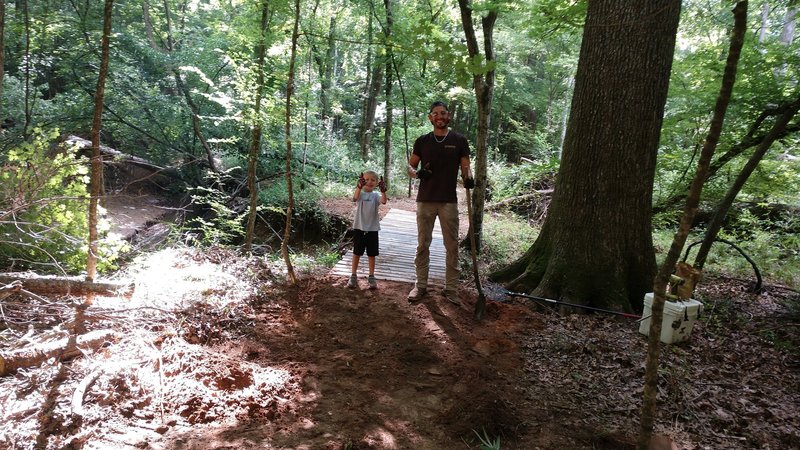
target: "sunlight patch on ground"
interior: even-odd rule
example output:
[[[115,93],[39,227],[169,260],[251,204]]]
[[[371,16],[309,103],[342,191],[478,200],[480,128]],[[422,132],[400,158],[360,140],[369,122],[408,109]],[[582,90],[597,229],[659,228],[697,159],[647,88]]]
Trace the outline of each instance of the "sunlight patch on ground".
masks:
[[[392,433],[385,429],[381,428],[368,433],[363,442],[373,447],[390,450],[399,448],[397,446],[396,440]]]
[[[204,252],[190,248],[170,248],[144,255],[135,260],[127,271],[126,277],[135,285],[134,294],[126,302],[127,307],[151,306],[166,309],[184,308],[201,301],[217,304],[223,304],[240,301],[256,293],[254,283],[247,283],[249,272],[255,272],[259,267],[249,268],[246,263],[253,260],[241,259],[245,262],[234,265],[224,265],[214,262],[213,249]]]

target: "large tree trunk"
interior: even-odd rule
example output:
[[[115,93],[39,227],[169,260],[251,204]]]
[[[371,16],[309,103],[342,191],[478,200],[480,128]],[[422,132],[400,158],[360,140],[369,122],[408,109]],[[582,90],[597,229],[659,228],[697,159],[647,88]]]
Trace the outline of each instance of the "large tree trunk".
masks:
[[[508,289],[593,306],[629,311],[642,305],[644,294],[650,291],[656,270],[651,227],[652,194],[656,157],[680,11],[680,0],[615,0],[589,3],[562,161],[549,212],[540,235],[525,255],[508,267],[492,274],[491,278],[505,283]]]

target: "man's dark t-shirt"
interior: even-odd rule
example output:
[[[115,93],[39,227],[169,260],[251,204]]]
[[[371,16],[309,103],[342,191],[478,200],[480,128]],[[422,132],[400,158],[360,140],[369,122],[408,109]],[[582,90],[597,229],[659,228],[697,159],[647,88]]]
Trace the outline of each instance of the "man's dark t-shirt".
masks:
[[[417,197],[417,202],[432,202],[453,203],[457,202],[456,186],[461,157],[469,155],[469,144],[465,136],[451,130],[441,143],[436,141],[432,132],[419,137],[415,142],[413,148],[413,153],[421,158],[420,167],[432,171],[432,176],[424,180],[420,180],[420,184]]]

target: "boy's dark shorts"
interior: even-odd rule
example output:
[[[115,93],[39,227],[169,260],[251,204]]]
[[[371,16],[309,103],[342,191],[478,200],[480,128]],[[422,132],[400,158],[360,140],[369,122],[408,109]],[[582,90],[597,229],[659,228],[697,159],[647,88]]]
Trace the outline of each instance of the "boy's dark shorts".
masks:
[[[353,254],[360,256],[363,256],[365,249],[368,256],[378,256],[379,252],[379,246],[378,231],[365,231],[354,229],[354,245]]]

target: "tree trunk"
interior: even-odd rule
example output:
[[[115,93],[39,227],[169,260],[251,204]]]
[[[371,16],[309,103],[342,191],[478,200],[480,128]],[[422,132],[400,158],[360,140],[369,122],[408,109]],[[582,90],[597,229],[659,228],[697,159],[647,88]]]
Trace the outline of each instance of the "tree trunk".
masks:
[[[335,63],[334,57],[336,40],[335,41],[336,25],[336,19],[333,15],[330,19],[329,30],[327,41],[327,46],[324,61],[318,61],[320,76],[320,117],[322,124],[326,123],[331,116],[331,100],[330,96],[333,83],[333,70]]]
[[[489,66],[485,73],[475,73],[472,77],[472,85],[475,90],[475,100],[478,107],[478,129],[475,148],[475,187],[472,191],[472,215],[470,222],[470,236],[475,236],[475,251],[480,253],[483,231],[483,207],[486,202],[486,179],[488,159],[489,126],[491,121],[492,99],[494,92],[494,42],[492,36],[497,18],[497,9],[490,9],[481,20],[483,31],[483,55],[478,49],[478,42],[472,22],[472,2],[468,0],[458,0],[458,6],[461,11],[461,22],[467,42],[467,47],[470,57],[474,63],[483,59],[483,65]]]
[[[292,180],[292,150],[291,127],[291,101],[294,88],[295,64],[296,60],[297,44],[299,33],[300,7],[300,0],[295,0],[295,14],[288,76],[287,83],[286,100],[285,123],[286,155],[286,160],[285,175],[287,184],[288,200],[284,236],[281,247],[281,252],[287,267],[287,272],[291,283],[297,283],[298,279],[294,271],[288,246],[291,235],[291,225],[294,206],[294,202]]]
[[[262,10],[258,45],[256,49],[256,67],[257,73],[255,89],[256,93],[253,111],[253,128],[249,155],[247,180],[250,196],[244,248],[245,252],[251,252],[254,235],[258,198],[257,169],[259,152],[261,145],[261,136],[262,132],[261,121],[261,108],[262,94],[264,87],[264,79],[266,48],[266,32],[269,14],[268,1],[262,0]]]
[[[475,251],[479,252],[482,245],[482,226],[487,184],[488,138],[490,123],[495,73],[493,65],[495,61],[493,46],[493,30],[497,17],[497,11],[491,8],[481,20],[482,24],[484,47],[484,55],[480,53],[476,36],[472,21],[472,6],[470,0],[459,0],[459,6],[469,54],[474,63],[483,59],[483,65],[488,67],[486,73],[473,73],[473,86],[475,92],[478,116],[475,161],[475,187],[472,192],[472,212],[470,233],[475,237]]]
[[[101,40],[101,54],[100,69],[94,99],[94,112],[91,131],[92,145],[89,216],[88,220],[89,234],[88,238],[87,275],[87,281],[93,282],[96,276],[98,245],[98,206],[103,184],[103,174],[102,155],[100,149],[100,133],[101,129],[105,82],[107,76],[109,64],[109,52],[113,5],[113,0],[105,0],[104,12],[103,32]]]
[[[183,95],[190,112],[193,129],[195,136],[200,142],[206,154],[210,169],[216,173],[220,172],[214,160],[212,151],[203,133],[200,120],[199,109],[192,99],[190,91],[183,81],[178,69],[172,69],[173,74],[177,88]],[[167,35],[167,52],[172,52],[175,46],[172,34],[171,14],[167,0],[163,2],[165,11]]]
[[[369,159],[374,129],[375,116],[377,107],[378,99],[381,89],[383,74],[383,65],[379,61],[375,61],[369,83],[367,87],[367,96],[364,103],[363,120],[361,125],[360,140],[360,146],[362,159],[365,163]]]
[[[789,121],[793,119],[800,109],[800,98],[791,102],[788,108],[777,120],[763,142],[759,146],[742,169],[722,200],[715,210],[712,218],[708,225],[702,242],[694,261],[694,267],[699,270],[703,268],[708,254],[728,212],[739,192],[762,159],[770,147],[785,128]]]
[[[5,33],[5,0],[0,3],[0,118],[2,118],[3,110],[3,87],[5,71],[4,69],[5,59],[5,41],[4,37]]]
[[[388,185],[392,185],[391,175],[392,163],[392,145],[393,109],[392,98],[393,78],[392,63],[393,59],[391,46],[387,44],[386,47],[387,56],[385,64],[385,88],[386,118],[384,130],[384,158],[383,177]],[[391,0],[384,0],[384,4],[386,12],[386,20],[385,35],[388,41],[392,33],[393,22],[392,7]]]
[[[504,282],[508,289],[555,299],[567,299],[572,303],[627,311],[641,307],[645,293],[650,291],[656,268],[651,225],[652,195],[656,157],[680,11],[680,0],[616,0],[589,3],[562,160],[550,208],[540,235],[528,251],[516,262],[490,275],[491,279]]]
[[[747,0],[737,3],[734,9],[735,24],[732,33],[730,46],[719,93],[707,136],[702,149],[695,174],[687,198],[680,224],[666,257],[655,278],[653,285],[654,296],[651,309],[652,313],[648,338],[648,349],[645,368],[645,381],[641,411],[639,438],[637,444],[638,450],[647,450],[650,442],[655,422],[658,387],[658,371],[661,333],[666,290],[667,285],[685,243],[698,206],[703,186],[707,179],[708,169],[719,139],[735,82],[738,65],[747,25]]]
[[[69,338],[53,341],[0,354],[0,376],[4,376],[21,368],[37,366],[52,358],[56,358],[61,361],[83,356],[86,352],[78,347],[88,347],[95,350],[109,342],[119,340],[119,335],[114,330],[97,330],[77,337],[75,344],[71,347]]]
[[[0,274],[0,285],[9,285],[15,282],[22,283],[22,288],[28,291],[44,295],[73,295],[80,296],[90,294],[112,296],[124,294],[128,295],[133,292],[134,286],[130,284],[125,284],[109,282],[102,282],[88,281],[80,277],[46,276],[31,275],[31,274]]]
[[[31,44],[30,16],[28,8],[28,0],[23,0],[22,5],[24,21],[25,49],[24,90],[24,117],[23,136],[27,139],[32,117],[32,112],[31,83],[32,73],[30,48]]]

